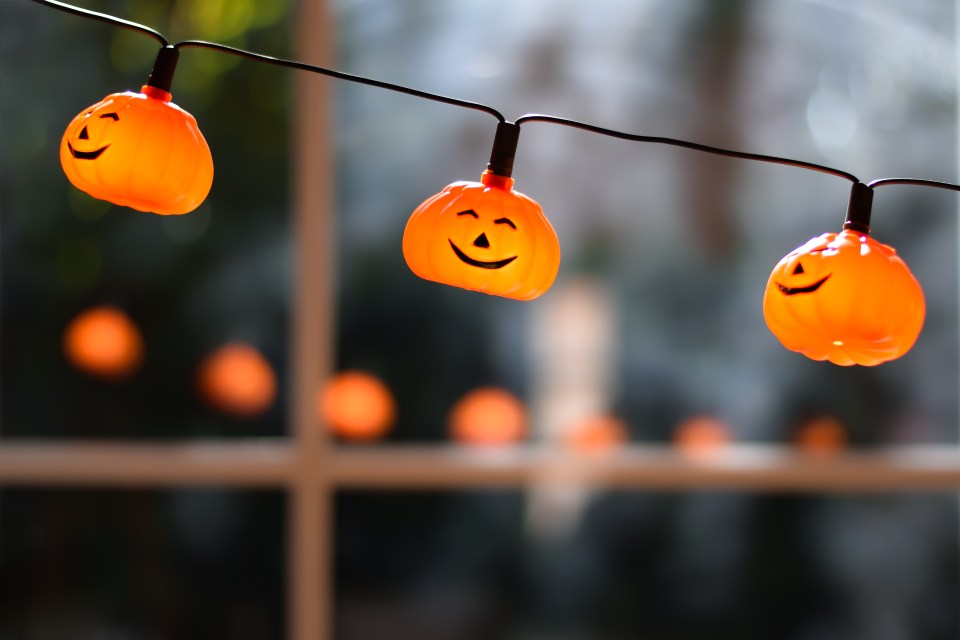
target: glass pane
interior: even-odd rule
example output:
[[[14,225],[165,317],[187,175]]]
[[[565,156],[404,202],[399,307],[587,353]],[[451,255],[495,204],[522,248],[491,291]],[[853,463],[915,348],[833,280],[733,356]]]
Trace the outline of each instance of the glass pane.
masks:
[[[405,263],[400,242],[411,211],[450,182],[479,179],[489,155],[497,120],[486,114],[345,83],[338,85],[340,344],[338,368],[374,372],[392,389],[399,405],[391,442],[449,440],[448,414],[471,388],[504,387],[525,401],[537,438],[555,438],[592,416],[609,414],[625,423],[633,441],[669,442],[691,418],[709,417],[740,441],[789,441],[811,424],[832,424],[853,444],[957,441],[957,200],[950,191],[889,185],[875,189],[872,238],[896,248],[925,291],[927,316],[917,343],[903,358],[873,367],[844,367],[816,361],[784,348],[763,322],[762,302],[768,278],[781,257],[813,237],[841,231],[850,190],[848,180],[819,172],[624,141],[546,123],[524,123],[514,168],[515,188],[538,201],[558,234],[563,255],[558,278],[549,291],[533,302],[520,302],[419,279]],[[954,4],[881,2],[866,7],[796,1],[707,3],[690,1],[517,3],[359,0],[337,4],[341,69],[491,105],[512,120],[525,113],[543,112],[615,129],[803,160],[854,173],[863,180],[904,176],[951,181],[957,176]],[[430,251],[453,255],[439,224]],[[472,250],[494,256],[493,249],[476,244]]]
[[[191,488],[166,491],[7,490],[0,500],[0,638],[213,638],[274,639],[283,637],[283,583],[285,520],[283,496],[278,493]]]
[[[537,493],[475,492],[454,494],[394,495],[342,494],[337,504],[337,640],[386,640],[395,638],[397,628],[427,640],[536,639],[619,640],[629,638],[764,640],[907,638],[925,640],[955,637],[960,630],[954,609],[959,593],[955,498],[943,495],[867,495],[834,497],[724,493],[658,494],[619,492],[559,496],[548,510],[537,509]]]
[[[173,80],[173,101],[195,116],[210,148],[215,166],[211,193],[196,210],[185,215],[154,215],[94,198],[72,186],[59,165],[61,138],[73,118],[108,94],[139,89],[146,81],[159,46],[151,37],[59,12],[33,3],[4,3],[0,13],[4,91],[0,97],[4,123],[0,131],[0,193],[2,197],[2,430],[5,436],[158,438],[192,436],[272,435],[282,433],[290,279],[289,154],[290,74],[219,53],[184,48]],[[83,5],[156,27],[170,39],[203,38],[286,56],[292,51],[288,2],[236,2],[217,7],[172,0],[161,3],[88,2]],[[226,380],[219,374],[219,404],[198,393],[198,367],[211,352],[232,343],[245,343],[261,354],[229,365]],[[74,130],[76,149],[93,154],[94,139],[107,132]],[[84,312],[105,307],[121,311],[135,329],[116,320],[116,310],[85,317]],[[79,316],[90,320],[71,339],[68,329]],[[229,389],[238,387],[247,404],[230,400]],[[119,127],[124,123],[107,118],[97,127]],[[115,140],[101,155],[123,151]]]

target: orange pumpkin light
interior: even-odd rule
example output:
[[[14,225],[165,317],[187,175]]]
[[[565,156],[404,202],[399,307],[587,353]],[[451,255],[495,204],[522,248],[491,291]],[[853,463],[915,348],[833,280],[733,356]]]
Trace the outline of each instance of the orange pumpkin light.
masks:
[[[847,229],[838,234],[829,233],[813,239],[788,254],[773,269],[764,293],[763,312],[767,325],[786,348],[799,352],[814,360],[826,360],[845,366],[856,364],[871,366],[900,357],[912,347],[922,327],[925,313],[925,301],[920,285],[893,248],[875,241],[865,233]]]
[[[142,362],[144,349],[142,337],[136,325],[121,310],[108,306],[103,306],[90,309],[78,315],[68,324],[63,337],[63,346],[67,359],[78,369],[97,376],[116,379],[127,377],[138,369]]]
[[[368,441],[382,438],[393,425],[395,414],[395,404],[393,396],[388,387],[376,377],[371,374],[360,371],[347,371],[334,376],[318,395],[317,409],[322,418],[332,431],[342,438],[353,440]]]
[[[157,87],[144,85],[140,93],[126,92],[112,94],[77,115],[67,127],[60,146],[61,166],[72,184],[93,197],[118,205],[160,214],[182,214],[192,211],[204,201],[212,185],[213,163],[209,148],[193,116],[171,102],[171,94]]]
[[[606,453],[621,447],[626,441],[628,437],[628,429],[622,420],[610,415],[599,415],[579,420],[564,433],[563,442],[566,448],[574,452],[587,455]]]
[[[455,404],[450,413],[448,421],[451,434],[455,440],[468,445],[493,446],[511,444],[523,438],[527,424],[526,412],[523,403],[515,396],[504,389],[489,387],[476,389],[466,394]]]
[[[519,300],[535,299],[552,285],[559,267],[560,251],[558,237],[538,204],[524,194],[512,190],[514,179],[486,170],[481,177],[481,182],[456,182],[423,203],[414,211],[405,228],[402,246],[407,265],[418,277],[448,285]]]
[[[729,429],[725,423],[720,419],[708,416],[693,416],[680,424],[675,431],[674,438],[675,445],[682,454],[695,459],[705,459],[713,456],[729,443],[730,439]]]
[[[842,450],[847,442],[846,431],[843,424],[836,418],[829,416],[819,416],[801,425],[796,434],[796,443],[799,448],[808,454],[821,456],[834,454]]]
[[[270,364],[256,349],[244,343],[231,343],[221,347],[207,356],[201,363],[198,370],[197,383],[200,394],[209,404],[225,413],[240,417],[254,417],[267,411],[275,399],[276,393],[276,377]]]

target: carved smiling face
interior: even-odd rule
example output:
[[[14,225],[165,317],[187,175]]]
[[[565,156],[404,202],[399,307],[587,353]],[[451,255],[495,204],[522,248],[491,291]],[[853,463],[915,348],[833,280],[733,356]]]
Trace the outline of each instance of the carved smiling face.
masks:
[[[68,126],[61,142],[60,157],[65,174],[75,186],[92,196],[122,206],[163,214],[183,214],[195,209],[205,198],[212,184],[213,168],[210,151],[192,116],[171,102],[170,94],[151,87],[144,87],[141,93],[128,92],[108,95],[105,99],[80,113]]]
[[[501,269],[516,260],[517,255],[500,258],[489,255],[492,248],[486,231],[481,230],[471,243],[471,252],[485,257],[485,259],[474,258],[465,253],[452,238],[447,239],[454,253],[462,263],[475,267],[485,269]],[[465,234],[468,241],[480,225],[472,225],[472,227],[462,224],[458,224],[450,231],[462,238]],[[468,209],[456,213],[457,218],[466,217],[479,221],[481,215],[472,209]],[[506,225],[513,230],[517,231],[517,227],[509,217],[500,217],[493,221],[493,225]],[[513,245],[515,238],[501,235],[497,238],[499,247],[505,248]],[[495,234],[495,228],[490,234]]]
[[[804,285],[795,283],[791,285],[786,285],[779,282],[775,282],[781,293],[787,296],[810,293],[816,292],[829,278],[830,274],[826,275],[813,281],[809,284]],[[789,275],[793,277],[804,275],[808,272],[803,266],[802,261],[798,258],[794,267],[789,270]],[[795,280],[797,278],[790,278]]]
[[[80,129],[74,141],[67,138],[67,145],[70,155],[74,158],[80,160],[96,160],[110,146],[110,142],[104,142],[106,126],[110,123],[119,121],[119,115],[114,111],[108,111],[98,114],[95,120],[90,120],[93,113],[92,109],[80,116],[80,120],[76,125]],[[91,128],[94,132],[94,140],[92,143],[90,134]]]
[[[440,193],[427,200],[414,211],[404,231],[403,251],[406,262],[415,274],[425,279],[463,288],[520,300],[534,299],[549,288],[556,277],[560,257],[559,244],[556,234],[537,203],[512,189],[513,180],[485,173],[479,182],[459,182],[449,185]]]
[[[806,243],[783,258],[772,271],[764,294],[763,311],[768,326],[786,348],[800,352],[815,360],[827,360],[842,365],[874,365],[900,357],[912,347],[922,327],[925,311],[925,304],[921,288],[905,264],[891,247],[884,245],[861,233],[846,230],[838,234],[825,234]]]

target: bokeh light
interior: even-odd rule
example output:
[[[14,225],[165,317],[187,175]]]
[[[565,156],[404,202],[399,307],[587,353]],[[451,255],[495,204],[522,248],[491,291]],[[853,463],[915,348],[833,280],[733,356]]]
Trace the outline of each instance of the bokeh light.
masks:
[[[566,448],[574,452],[582,454],[595,454],[606,453],[622,447],[628,439],[629,430],[623,420],[611,415],[597,415],[584,418],[571,425],[564,434],[563,443]]]
[[[814,455],[829,455],[837,453],[846,447],[847,441],[847,433],[843,423],[836,418],[828,415],[821,415],[813,418],[800,425],[796,432],[795,438],[796,446],[806,453]]]
[[[369,441],[381,438],[393,427],[396,411],[396,404],[389,388],[378,378],[372,374],[362,371],[346,371],[335,375],[319,393],[317,403],[318,413],[321,419],[337,436],[348,440]]]
[[[674,444],[681,453],[692,458],[702,459],[712,457],[731,441],[730,430],[724,421],[708,415],[697,415],[689,418],[678,425],[674,434]]]
[[[227,414],[239,417],[254,417],[262,414],[270,408],[276,396],[276,377],[272,366],[256,349],[245,343],[229,343],[210,353],[201,363],[198,370],[197,379],[198,390],[203,399],[215,408]]]
[[[448,420],[451,437],[458,442],[469,445],[488,446],[506,445],[517,442],[524,437],[527,427],[527,415],[524,405],[515,395],[504,389],[492,387],[483,387],[472,390],[458,400],[451,410]]]
[[[99,306],[87,310],[74,317],[65,329],[63,337],[63,348],[68,361],[79,370],[99,377],[116,379],[128,377],[140,367],[144,353],[143,339],[138,328],[126,314],[117,308],[110,306]]]

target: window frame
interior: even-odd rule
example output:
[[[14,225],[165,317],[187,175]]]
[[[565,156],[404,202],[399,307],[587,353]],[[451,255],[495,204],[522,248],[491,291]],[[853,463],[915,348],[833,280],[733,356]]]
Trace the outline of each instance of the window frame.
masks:
[[[588,484],[592,487],[673,491],[700,489],[808,492],[938,490],[960,490],[960,448],[952,444],[904,446],[817,456],[776,445],[734,444],[709,456],[691,457],[668,447],[636,443],[605,455],[579,455],[537,443],[502,451],[473,452],[454,445],[337,447],[317,421],[316,390],[334,371],[337,306],[332,246],[335,225],[332,132],[333,81],[313,74],[296,74],[292,192],[294,196],[295,280],[290,336],[292,394],[287,438],[171,443],[151,443],[0,440],[0,489],[19,486],[160,487],[211,485],[239,488],[273,487],[288,495],[287,584],[289,637],[298,640],[333,638],[334,497],[337,490],[453,490],[482,487],[523,489],[543,485],[545,477],[556,483]],[[295,36],[299,60],[334,69],[335,27],[329,1],[299,2]]]

